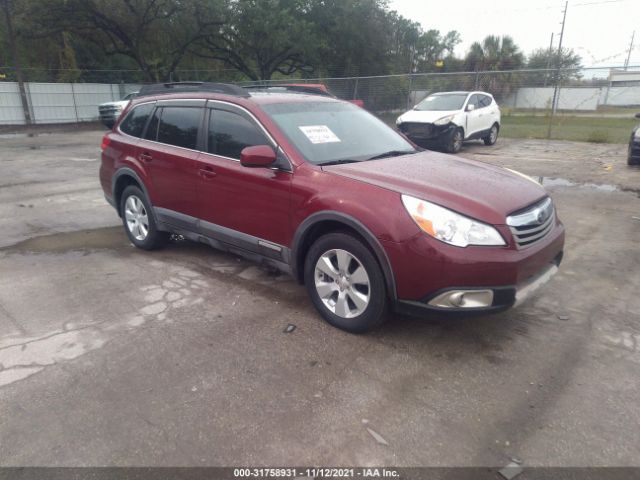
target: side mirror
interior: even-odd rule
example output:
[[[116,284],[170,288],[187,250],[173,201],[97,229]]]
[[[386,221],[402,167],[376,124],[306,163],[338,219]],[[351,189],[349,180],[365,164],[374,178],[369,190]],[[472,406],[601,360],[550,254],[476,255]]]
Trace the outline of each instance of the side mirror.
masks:
[[[259,145],[257,146],[252,146],[246,147],[241,151],[240,158],[241,165],[253,168],[265,168],[271,166],[276,160],[276,154],[273,148],[267,145]]]
[[[635,116],[635,118],[639,118],[640,120],[640,113],[636,113]]]
[[[475,110],[475,105],[473,104],[468,104],[466,110],[467,112],[471,112]]]

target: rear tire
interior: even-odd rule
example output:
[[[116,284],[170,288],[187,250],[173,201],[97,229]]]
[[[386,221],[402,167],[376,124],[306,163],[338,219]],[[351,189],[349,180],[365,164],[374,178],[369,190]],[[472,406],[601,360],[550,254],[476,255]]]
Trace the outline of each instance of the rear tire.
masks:
[[[362,241],[351,235],[343,233],[330,233],[319,238],[310,248],[305,259],[304,278],[308,293],[315,307],[324,319],[333,326],[352,333],[362,333],[370,331],[384,322],[388,304],[384,276],[376,258]]]
[[[464,134],[462,128],[456,128],[451,134],[449,138],[448,142],[445,147],[446,153],[457,153],[461,150],[464,138]]]
[[[120,211],[125,231],[131,243],[138,248],[146,250],[151,250],[159,248],[165,245],[169,238],[169,232],[158,231],[150,203],[143,191],[137,186],[130,185],[124,189],[121,198],[120,207]]]
[[[489,134],[487,136],[483,137],[484,144],[488,146],[493,145],[497,142],[499,131],[499,125],[496,123],[494,123],[490,130]]]

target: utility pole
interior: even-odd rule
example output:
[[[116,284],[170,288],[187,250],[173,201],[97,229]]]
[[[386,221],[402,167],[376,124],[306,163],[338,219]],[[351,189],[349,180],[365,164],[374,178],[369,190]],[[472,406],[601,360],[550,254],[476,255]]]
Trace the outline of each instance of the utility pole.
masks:
[[[0,6],[3,11],[6,23],[9,47],[13,58],[15,72],[16,74],[25,121],[27,125],[31,124],[32,120],[23,78],[22,71],[19,60],[15,38],[15,33],[12,20],[12,0],[0,0]]]
[[[563,37],[565,26],[566,17],[568,6],[568,0],[565,3],[565,8],[564,8],[562,25],[559,42],[558,51],[557,65],[556,78],[553,100],[552,105],[552,115],[555,115],[559,99],[559,87],[561,66],[562,54],[562,49]]]
[[[625,72],[628,68],[628,67],[630,60],[631,53],[633,49],[634,45],[635,31],[635,29],[632,34],[631,40],[629,48],[628,53],[624,66],[624,67]]]
[[[552,31],[551,36],[549,48],[548,57],[544,80],[544,87],[548,86],[547,85],[547,81],[551,64],[552,53],[553,45],[554,34]]]
[[[560,77],[562,54],[562,45],[568,6],[568,0],[565,3],[563,15],[562,25],[559,42],[557,60],[557,65],[555,82],[554,91],[552,102],[552,110],[549,119],[547,137],[549,140],[551,137],[553,118],[557,110],[557,106],[559,102],[559,89]]]

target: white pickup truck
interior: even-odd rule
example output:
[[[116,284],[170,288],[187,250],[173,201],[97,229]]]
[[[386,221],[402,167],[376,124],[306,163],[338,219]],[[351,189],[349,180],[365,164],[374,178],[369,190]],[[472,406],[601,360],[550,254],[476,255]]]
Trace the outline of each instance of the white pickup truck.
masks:
[[[119,116],[131,99],[135,97],[138,92],[133,92],[126,95],[119,101],[109,102],[103,103],[98,106],[100,120],[107,128],[112,128]]]

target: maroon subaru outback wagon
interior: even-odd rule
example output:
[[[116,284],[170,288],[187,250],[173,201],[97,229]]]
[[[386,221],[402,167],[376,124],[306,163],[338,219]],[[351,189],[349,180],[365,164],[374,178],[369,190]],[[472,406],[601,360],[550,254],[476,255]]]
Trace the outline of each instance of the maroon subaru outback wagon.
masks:
[[[487,164],[419,149],[364,109],[334,98],[297,93],[251,92],[236,86],[222,84],[176,83],[145,86],[103,140],[100,178],[107,200],[117,209],[131,243],[142,249],[160,248],[172,233],[277,267],[305,284],[314,306],[331,325],[353,332],[364,332],[382,323],[389,308],[406,313],[436,312],[475,313],[497,312],[520,303],[556,272],[563,255],[564,228],[547,193],[538,183],[523,174]]]

